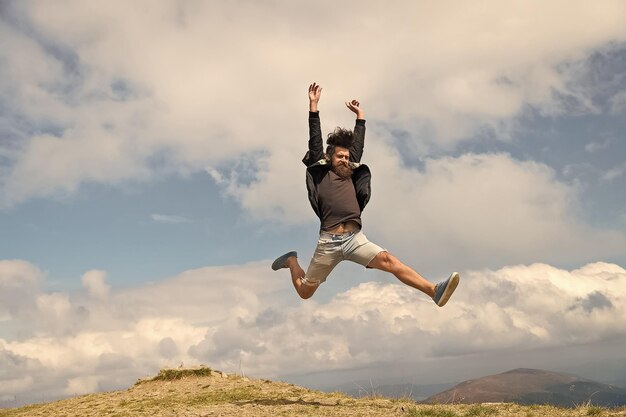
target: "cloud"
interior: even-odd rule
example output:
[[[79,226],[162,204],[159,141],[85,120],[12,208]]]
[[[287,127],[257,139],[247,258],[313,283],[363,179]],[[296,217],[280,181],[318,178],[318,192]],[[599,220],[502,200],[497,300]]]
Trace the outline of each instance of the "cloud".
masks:
[[[82,277],[82,282],[83,286],[87,289],[89,295],[95,298],[104,299],[109,295],[110,290],[110,286],[106,282],[106,272],[101,270],[92,270],[85,273]]]
[[[617,254],[626,244],[626,236],[613,231],[591,228],[579,215],[578,190],[557,180],[553,171],[545,165],[530,161],[518,161],[506,154],[473,155],[467,154],[457,158],[446,157],[424,160],[424,170],[404,170],[397,156],[378,160],[373,168],[373,196],[371,205],[367,209],[365,226],[374,234],[403,250],[403,254],[411,259],[417,257],[420,263],[460,264],[475,267],[486,265],[499,266],[493,261],[505,264],[535,262],[541,260],[549,262],[579,262],[582,258],[587,262],[610,254]],[[369,148],[380,155],[385,150]],[[415,248],[414,252],[407,252],[405,248]]]
[[[152,214],[151,217],[155,222],[160,223],[175,224],[190,223],[193,222],[189,219],[183,216],[170,215],[156,214]]]
[[[0,321],[12,319],[18,312],[32,308],[36,302],[36,294],[40,289],[41,282],[45,279],[45,273],[35,266],[23,260],[0,260]]]
[[[626,164],[622,164],[612,168],[604,173],[601,177],[602,180],[607,181],[611,181],[616,179],[622,176],[626,173]]]
[[[74,396],[88,394],[97,391],[98,387],[98,377],[89,376],[87,377],[83,377],[73,378],[68,380],[67,387],[64,393],[70,396]]]
[[[23,260],[0,260],[0,285],[2,285],[3,290],[14,288],[37,288],[44,278],[45,274],[35,266]]]
[[[372,199],[363,214],[364,231],[371,239],[421,270],[439,273],[455,268],[496,267],[508,264],[540,261],[573,264],[621,254],[626,246],[626,237],[623,233],[591,227],[582,217],[580,207],[580,190],[559,180],[553,170],[547,165],[532,161],[520,161],[505,153],[483,154],[466,154],[456,157],[423,158],[421,169],[405,165],[400,154],[387,144],[395,139],[375,126],[368,131],[363,160],[372,170]],[[269,172],[248,185],[229,184],[233,192],[256,219],[296,223],[317,220],[308,204],[304,180],[301,176],[282,176],[281,158],[266,160]]]
[[[1,148],[10,161],[0,173],[1,205],[14,205],[35,197],[60,196],[76,192],[84,182],[120,184],[203,170],[256,220],[292,225],[315,221],[307,201],[301,158],[306,146],[306,85],[314,79],[326,86],[320,105],[324,130],[353,123],[352,114],[343,107],[344,99],[359,96],[368,117],[368,143],[364,159],[374,171],[374,197],[366,212],[366,228],[385,245],[408,244],[415,252],[400,252],[406,259],[419,251],[426,270],[453,261],[466,267],[536,261],[559,262],[610,256],[626,239],[622,234],[593,229],[580,216],[577,190],[556,180],[548,167],[501,154],[470,155],[441,158],[460,143],[485,130],[495,132],[494,138],[507,140],[517,119],[528,107],[545,115],[596,112],[588,71],[593,51],[617,48],[626,36],[622,23],[626,8],[620,1],[593,5],[552,4],[548,10],[533,4],[505,5],[495,2],[480,8],[448,3],[438,4],[407,2],[401,7],[383,7],[373,1],[358,8],[320,3],[316,39],[311,41],[307,17],[287,5],[252,4],[211,6],[199,3],[150,2],[149,12],[139,3],[110,2],[91,8],[78,1],[60,9],[43,2],[10,5],[0,28],[15,47],[8,50],[0,90],[1,97],[12,102],[17,118],[8,124],[22,140]],[[186,223],[184,216],[156,213],[151,218],[162,223]],[[423,171],[404,163],[407,159],[424,162]],[[622,171],[607,171],[606,179],[618,177]],[[589,25],[590,17],[602,19],[603,25]],[[336,50],[321,49],[331,38]],[[393,33],[395,41],[380,37],[380,33]],[[391,217],[384,201],[394,202]],[[354,33],[360,33],[359,45],[353,44]],[[558,14],[560,24],[555,26],[552,14]]]
[[[604,140],[591,142],[586,145],[585,146],[585,150],[588,152],[592,153],[597,152],[603,150],[607,148],[611,145],[613,141],[610,139],[606,139]]]
[[[80,392],[81,382],[89,382],[88,389],[110,389],[131,384],[134,378],[152,373],[160,367],[178,365],[181,361],[185,363],[198,363],[186,352],[190,347],[198,343],[228,320],[249,319],[259,311],[261,301],[266,293],[276,290],[280,280],[264,263],[236,267],[206,268],[185,272],[167,281],[126,290],[110,291],[104,280],[105,271],[92,270],[83,275],[85,293],[46,293],[36,287],[25,295],[18,286],[3,287],[2,296],[15,299],[15,307],[10,317],[0,328],[0,360],[6,358],[10,364],[10,384],[14,389],[2,394],[17,396],[19,402],[41,398],[44,392],[47,399]],[[17,275],[22,282],[36,282],[40,277],[39,269],[25,262],[2,261],[0,282],[14,281]],[[29,386],[17,383],[20,377],[33,376],[36,382]],[[15,333],[5,333],[4,329],[20,329]],[[105,288],[109,295],[103,299]],[[20,275],[14,273],[19,267]]]
[[[580,300],[582,302],[573,308],[580,306],[584,309],[589,313],[596,309],[601,309],[614,307],[611,302],[605,295],[598,291],[590,294],[585,298]]]
[[[268,261],[240,266],[213,267],[187,271],[163,281],[134,288],[112,290],[106,302],[83,293],[61,294],[36,292],[31,296],[43,301],[32,307],[30,315],[14,315],[9,323],[21,332],[14,336],[0,334],[0,363],[7,372],[0,376],[0,397],[12,404],[108,389],[127,387],[139,377],[155,373],[160,367],[203,363],[233,373],[245,368],[246,374],[263,377],[368,367],[383,373],[384,364],[410,353],[412,362],[418,364],[437,360],[444,368],[446,361],[491,352],[488,356],[516,356],[520,350],[556,348],[589,343],[602,344],[625,336],[626,269],[614,264],[597,262],[569,271],[542,264],[509,266],[496,270],[463,271],[461,284],[452,301],[443,310],[415,290],[396,283],[366,282],[337,294],[327,302],[298,302],[286,273],[275,273],[268,269]],[[37,325],[39,321],[50,315],[65,325]],[[31,265],[31,279],[38,276],[37,269]]]
[[[281,166],[280,170],[266,169],[299,157],[305,125],[306,85],[314,79],[326,86],[321,108],[331,125],[345,125],[343,101],[358,95],[370,118],[385,121],[389,128],[415,136],[416,152],[453,148],[459,142],[487,128],[498,132],[497,138],[510,136],[511,123],[529,106],[547,115],[597,111],[586,89],[576,82],[589,52],[626,39],[624,4],[617,1],[596,5],[555,2],[548,6],[527,3],[512,5],[494,1],[480,8],[452,3],[405,2],[390,8],[375,2],[363,2],[358,9],[323,1],[318,6],[315,37],[311,38],[310,17],[288,4],[255,3],[214,5],[208,3],[167,1],[144,3],[110,2],[88,7],[82,2],[69,2],[62,8],[43,2],[7,5],[0,29],[7,44],[0,86],[1,101],[12,102],[12,115],[4,128],[21,139],[2,151],[10,155],[9,169],[2,173],[4,205],[16,204],[34,197],[70,194],[87,182],[113,184],[199,170],[226,163],[252,151],[269,154],[268,165],[259,167],[258,177],[297,177],[296,165]],[[244,204],[256,203],[250,193]]]
[[[67,130],[60,138],[49,134],[33,136],[24,148],[19,161],[14,167],[5,188],[8,201],[21,201],[31,196],[51,196],[75,192],[82,182],[100,182],[110,184],[115,184],[127,179],[144,180],[150,175],[140,158],[131,150],[122,138],[110,134],[104,130],[90,127],[80,127],[73,130]]]
[[[616,114],[621,114],[626,112],[626,91],[620,91],[611,98],[611,113]]]

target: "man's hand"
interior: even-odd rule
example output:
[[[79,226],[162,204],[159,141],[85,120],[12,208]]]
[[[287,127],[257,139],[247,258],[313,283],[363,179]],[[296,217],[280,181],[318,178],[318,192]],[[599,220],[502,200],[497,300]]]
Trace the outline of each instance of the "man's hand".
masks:
[[[353,112],[356,114],[357,119],[365,119],[364,111],[359,107],[360,105],[359,101],[355,100],[353,100],[349,102],[345,102],[346,106]]]
[[[308,92],[310,104],[309,106],[311,112],[317,112],[318,110],[317,105],[319,101],[321,95],[322,87],[314,83],[309,86]]]

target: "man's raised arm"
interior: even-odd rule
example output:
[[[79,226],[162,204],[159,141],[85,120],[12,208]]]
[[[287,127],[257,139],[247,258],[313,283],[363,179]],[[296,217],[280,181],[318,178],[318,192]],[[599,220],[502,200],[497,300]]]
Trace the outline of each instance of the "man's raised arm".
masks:
[[[355,162],[360,162],[363,153],[365,133],[365,116],[364,111],[360,108],[360,104],[358,100],[354,100],[345,103],[350,110],[356,114],[356,118],[352,145],[349,150],[350,154],[350,161]]]
[[[305,165],[309,166],[318,161],[324,157],[323,148],[323,144],[318,107],[318,103],[321,96],[322,87],[314,83],[309,86],[308,92],[309,98],[309,134],[308,151],[302,161]]]

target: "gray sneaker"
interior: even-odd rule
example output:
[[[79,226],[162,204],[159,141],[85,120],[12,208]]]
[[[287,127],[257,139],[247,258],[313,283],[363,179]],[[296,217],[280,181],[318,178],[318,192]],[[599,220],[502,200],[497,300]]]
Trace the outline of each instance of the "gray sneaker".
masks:
[[[287,267],[286,263],[288,258],[292,256],[297,257],[297,252],[295,251],[291,251],[279,257],[273,262],[272,266],[271,266],[274,271]]]
[[[459,282],[460,277],[458,272],[453,272],[448,279],[439,283],[435,287],[435,295],[433,299],[438,306],[441,307],[445,305],[455,290]]]

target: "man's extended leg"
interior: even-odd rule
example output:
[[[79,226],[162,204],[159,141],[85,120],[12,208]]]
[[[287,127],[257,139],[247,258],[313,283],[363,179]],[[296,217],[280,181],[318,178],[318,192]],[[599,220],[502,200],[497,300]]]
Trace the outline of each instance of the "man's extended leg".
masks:
[[[435,285],[424,278],[418,273],[411,268],[404,264],[394,256],[385,251],[379,253],[368,265],[368,267],[385,271],[393,274],[403,283],[421,291],[432,298],[435,294]]]
[[[403,283],[419,290],[431,297],[436,303],[440,307],[446,304],[459,282],[459,274],[455,272],[446,280],[436,285],[433,284],[424,278],[418,273],[411,268],[404,264],[394,256],[385,251],[379,253],[374,258],[367,266],[392,273]]]
[[[302,299],[307,299],[311,297],[315,292],[319,286],[319,284],[315,285],[312,285],[307,282],[303,282],[303,278],[305,277],[305,272],[300,266],[295,256],[292,256],[287,259],[286,265],[290,270],[293,284],[297,292]]]
[[[275,260],[272,265],[272,269],[276,271],[285,268],[289,268],[292,278],[292,282],[297,292],[301,298],[306,299],[311,297],[319,286],[320,282],[312,283],[305,279],[305,272],[300,266],[297,260],[297,252],[292,251],[286,253]]]
[[[303,270],[300,266],[297,259],[297,254],[295,251],[289,252],[276,259],[272,265],[272,269],[289,268],[291,272],[292,280],[294,287],[301,298],[306,299],[310,298],[325,280],[337,264],[343,259],[342,250],[343,237],[339,236],[331,235],[327,233],[321,233],[314,253],[306,273]]]

